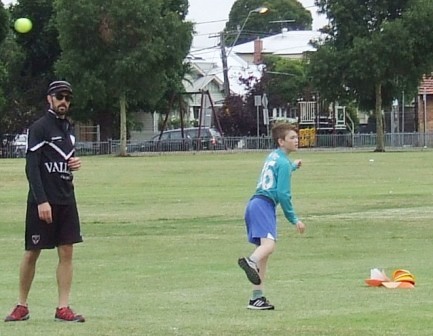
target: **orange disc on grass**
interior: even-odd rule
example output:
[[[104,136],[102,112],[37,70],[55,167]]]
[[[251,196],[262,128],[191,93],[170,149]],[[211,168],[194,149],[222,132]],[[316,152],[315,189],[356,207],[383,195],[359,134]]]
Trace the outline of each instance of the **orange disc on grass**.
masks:
[[[414,288],[414,284],[409,282],[400,282],[398,288],[400,288],[409,289]]]
[[[383,282],[383,286],[390,289],[401,288],[407,289],[414,288],[414,286],[412,283],[406,282],[397,282],[391,281],[393,282]]]
[[[388,282],[383,282],[383,286],[390,289],[398,288],[400,284],[399,282],[390,281]]]
[[[378,279],[365,279],[365,283],[369,286],[374,287],[378,287],[382,285],[383,281]]]
[[[411,273],[407,270],[402,269],[398,269],[394,271],[392,277],[395,278],[399,276],[404,274],[407,275],[411,275]]]
[[[413,276],[407,275],[403,275],[399,276],[393,279],[393,281],[400,282],[409,282],[415,284],[415,280]]]

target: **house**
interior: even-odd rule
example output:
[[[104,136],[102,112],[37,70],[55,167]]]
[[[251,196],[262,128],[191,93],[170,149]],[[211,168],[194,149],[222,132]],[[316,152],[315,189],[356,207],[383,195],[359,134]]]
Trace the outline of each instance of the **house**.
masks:
[[[296,31],[296,30],[290,31],[284,28],[281,33],[263,38],[233,47],[233,51],[247,62],[253,64],[261,64],[265,56],[276,56],[296,60],[304,58],[306,53],[315,51],[315,47],[312,44],[313,41],[319,41],[326,36],[319,31],[309,30]],[[353,129],[350,124],[346,126],[346,112],[344,106],[336,106],[332,108],[321,111],[319,102],[313,99],[312,101],[299,101],[294,111],[283,111],[286,116],[295,114],[301,129],[305,129],[310,134],[312,130],[326,133],[338,131],[344,131],[348,128]],[[285,107],[277,107],[279,111]]]
[[[239,78],[250,79],[252,86],[261,76],[263,66],[260,61],[263,55],[273,55],[295,59],[300,59],[308,51],[313,51],[310,41],[321,37],[322,33],[315,31],[288,31],[284,28],[281,33],[258,40],[238,45],[232,48],[226,48],[228,70],[227,70],[231,94],[243,96],[247,93],[247,87]],[[203,115],[208,116],[201,122],[206,126],[209,122],[209,117],[212,113],[210,104],[214,106],[215,110],[222,106],[224,99],[224,75],[221,49],[219,45],[211,48],[198,49],[192,48],[185,61],[190,64],[190,71],[186,76],[183,82],[185,89],[185,100],[189,106],[186,118],[189,123],[197,122],[201,111]],[[161,116],[156,113],[137,113],[136,120],[142,124],[143,131],[130,133],[132,138],[147,138],[158,132]],[[209,92],[212,102],[207,99],[203,99],[201,92]],[[278,117],[285,116],[284,112],[279,112]],[[174,119],[179,111],[173,111]],[[253,58],[256,53],[256,59]]]
[[[212,105],[215,111],[222,106],[225,98],[224,93],[224,78],[220,47],[213,47],[204,49],[192,49],[185,60],[190,66],[190,70],[186,75],[183,81],[185,91],[183,95],[188,107],[187,115],[185,117],[186,121],[189,125],[200,122],[204,126],[210,126],[213,115]],[[261,67],[247,62],[233,52],[227,55],[228,75],[231,94],[243,96],[247,93],[247,86],[240,79],[248,79],[254,84],[261,76]],[[158,132],[162,116],[157,113],[147,113],[141,112],[136,114],[136,121],[140,122],[143,126],[143,131],[135,131],[131,132],[131,138],[136,140],[150,137]],[[174,119],[178,119],[179,111],[173,110],[170,117]],[[198,120],[201,115],[203,119],[200,121]],[[209,91],[209,95],[205,94]]]
[[[322,33],[315,31],[290,31],[283,29],[281,33],[251,42],[238,45],[232,48],[226,48],[228,71],[228,75],[231,94],[236,94],[242,96],[247,93],[245,85],[239,79],[250,78],[253,84],[261,77],[262,67],[262,60],[264,55],[273,55],[295,59],[301,59],[307,51],[313,51],[314,47],[309,43],[313,40],[316,40],[322,37]],[[209,90],[216,108],[222,105],[224,98],[223,90],[224,82],[222,59],[220,47],[197,50],[191,50],[188,60],[191,65],[192,72],[186,79],[184,83],[187,92],[197,92]],[[190,108],[192,109],[191,118],[197,119],[201,107],[200,102],[197,97],[190,102]],[[278,117],[286,117],[287,111],[282,111],[279,109]],[[275,109],[272,110],[274,117]]]
[[[295,31],[297,30],[290,31],[284,28],[281,33],[256,40],[233,47],[233,52],[242,58],[247,62],[253,64],[258,64],[263,58],[263,56],[275,55],[276,56],[293,59],[299,59],[303,58],[306,52],[313,51],[316,49],[311,45],[311,41],[316,41],[324,37],[322,32],[311,30]]]
[[[184,82],[185,92],[192,92],[191,98],[188,102],[190,107],[189,116],[190,120],[197,120],[199,114],[199,110],[209,106],[202,106],[202,102],[201,95],[197,92],[209,92],[213,105],[216,109],[222,106],[225,98],[224,93],[224,74],[221,55],[221,47],[215,47],[206,49],[192,50],[186,60],[190,65],[190,71],[186,76]],[[247,62],[234,53],[228,52],[227,60],[229,85],[231,94],[243,96],[247,93],[247,87],[241,79],[250,80],[252,86],[261,76],[261,67]]]
[[[425,76],[419,87],[418,92],[418,97],[417,106],[418,106],[416,118],[417,120],[418,132],[425,133],[433,132],[433,78]]]

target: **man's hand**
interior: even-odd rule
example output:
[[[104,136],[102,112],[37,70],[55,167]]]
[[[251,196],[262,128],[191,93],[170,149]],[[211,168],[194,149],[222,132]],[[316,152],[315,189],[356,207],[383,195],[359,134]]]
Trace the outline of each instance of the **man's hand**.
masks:
[[[53,223],[52,222],[52,210],[50,204],[47,202],[46,202],[38,205],[38,210],[39,218],[49,224]]]
[[[75,171],[79,169],[80,169],[81,165],[81,161],[79,157],[71,157],[68,161],[68,166],[71,171]]]

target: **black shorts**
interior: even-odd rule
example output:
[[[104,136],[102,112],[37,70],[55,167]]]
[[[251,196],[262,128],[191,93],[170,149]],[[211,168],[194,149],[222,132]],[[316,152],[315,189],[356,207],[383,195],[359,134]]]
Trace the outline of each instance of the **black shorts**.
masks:
[[[80,225],[77,207],[75,203],[64,205],[51,205],[53,222],[49,224],[39,218],[38,209],[37,204],[27,203],[25,241],[25,250],[30,250],[51,249],[61,245],[66,245],[78,243],[83,241],[80,230]]]

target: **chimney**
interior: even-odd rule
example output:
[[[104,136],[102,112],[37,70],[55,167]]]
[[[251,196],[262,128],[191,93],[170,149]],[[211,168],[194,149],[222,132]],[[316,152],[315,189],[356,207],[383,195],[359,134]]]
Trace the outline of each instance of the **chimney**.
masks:
[[[257,65],[262,63],[263,59],[262,59],[263,41],[259,38],[257,38],[254,42],[254,52],[253,63]]]

